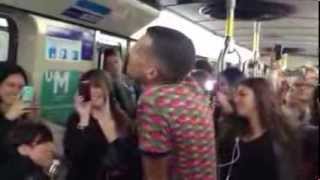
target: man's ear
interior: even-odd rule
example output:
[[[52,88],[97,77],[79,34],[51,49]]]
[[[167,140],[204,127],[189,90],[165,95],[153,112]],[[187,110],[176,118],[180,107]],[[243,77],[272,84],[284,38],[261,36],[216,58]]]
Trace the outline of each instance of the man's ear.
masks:
[[[150,65],[150,67],[146,70],[145,75],[145,76],[149,82],[158,79],[159,75],[159,70],[156,65]]]
[[[30,147],[27,145],[21,145],[19,146],[18,146],[17,150],[20,155],[27,156],[28,155],[30,151]]]

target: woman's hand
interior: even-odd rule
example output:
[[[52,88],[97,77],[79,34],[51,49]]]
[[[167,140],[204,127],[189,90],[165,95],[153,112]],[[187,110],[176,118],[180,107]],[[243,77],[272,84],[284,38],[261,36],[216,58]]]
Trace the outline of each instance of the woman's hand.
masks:
[[[113,117],[110,106],[110,102],[109,97],[106,99],[106,103],[104,107],[100,110],[94,111],[93,116],[98,122],[105,136],[109,143],[110,143],[114,141],[118,138],[118,134],[117,130],[116,123]]]
[[[221,92],[217,92],[217,100],[220,105],[221,105],[223,113],[228,114],[230,114],[234,112],[233,108],[229,101],[227,96],[223,93]]]
[[[34,95],[33,100],[30,106],[26,108],[31,111],[27,114],[27,116],[28,118],[33,120],[37,118],[38,116],[39,118],[39,112],[40,108],[38,104],[36,103],[37,101],[35,96]]]
[[[80,121],[79,121],[78,125],[82,127],[85,127],[89,125],[90,114],[91,110],[91,102],[84,102],[84,98],[80,96],[76,96],[75,98],[75,102],[74,107],[75,105],[75,110],[76,110],[80,117]]]
[[[22,116],[22,115],[26,113],[30,113],[32,110],[33,109],[29,108],[31,106],[22,102],[24,101],[21,101],[19,97],[17,97],[15,102],[13,104],[9,109],[5,115],[5,117],[9,120],[13,121],[17,119]]]

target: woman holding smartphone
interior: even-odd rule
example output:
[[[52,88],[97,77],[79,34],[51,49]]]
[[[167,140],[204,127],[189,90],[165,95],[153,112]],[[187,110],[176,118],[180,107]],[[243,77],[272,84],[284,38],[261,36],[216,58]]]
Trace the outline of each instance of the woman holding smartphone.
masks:
[[[132,123],[124,112],[120,107],[119,104],[112,95],[112,85],[111,80],[108,74],[100,70],[91,70],[83,75],[80,80],[79,95],[75,97],[75,113],[70,116],[68,122],[64,140],[64,145],[66,158],[71,162],[67,180],[103,180],[107,179],[114,180],[126,180],[124,179],[136,180],[141,179],[140,174],[140,157],[139,157],[134,136]]]
[[[5,145],[5,138],[9,130],[16,124],[20,121],[27,118],[27,116],[35,115],[32,104],[27,104],[22,101],[21,94],[23,88],[28,82],[27,77],[25,71],[21,67],[16,65],[0,64],[0,164],[4,163],[8,159],[7,154],[7,149]]]

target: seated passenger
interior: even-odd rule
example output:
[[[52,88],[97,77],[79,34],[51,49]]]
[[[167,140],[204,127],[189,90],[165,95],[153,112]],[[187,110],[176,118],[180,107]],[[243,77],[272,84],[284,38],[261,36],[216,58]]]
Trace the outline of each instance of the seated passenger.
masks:
[[[132,123],[116,101],[112,93],[112,83],[108,74],[100,70],[91,70],[81,76],[81,81],[88,81],[90,85],[89,88],[89,99],[84,99],[87,97],[76,96],[75,101],[75,113],[71,115],[68,121],[64,141],[65,155],[67,160],[71,163],[67,180],[122,180],[126,179],[135,180],[140,180],[140,158],[137,150],[133,133],[133,127]]]
[[[295,180],[298,176],[296,175],[298,166],[296,157],[299,156],[297,151],[298,147],[296,146],[297,138],[292,127],[286,122],[281,112],[280,104],[277,100],[276,95],[273,91],[270,84],[265,79],[259,78],[253,78],[242,81],[236,90],[234,97],[236,112],[243,117],[246,125],[240,132],[233,137],[230,142],[219,143],[220,147],[219,155],[221,160],[219,164],[224,167],[221,170],[221,179],[225,179],[229,176],[230,180],[286,180]]]
[[[25,119],[29,116],[34,115],[34,111],[29,107],[31,106],[26,104],[21,100],[20,95],[22,89],[28,82],[26,74],[24,70],[20,66],[14,65],[1,64],[0,67],[0,164],[6,161],[6,156],[7,150],[4,144],[4,139],[10,129],[17,124],[19,120]]]
[[[216,180],[216,173],[214,137],[214,129],[210,102],[206,95],[199,85],[193,80],[185,77],[194,68],[195,58],[195,50],[192,41],[180,32],[167,28],[158,26],[149,28],[146,33],[135,45],[130,51],[130,53],[127,70],[129,76],[139,81],[143,86],[143,92],[139,100],[136,120],[138,125],[139,142],[139,146],[143,153],[143,163],[145,180],[157,180],[172,179],[195,180],[199,179]]]
[[[129,79],[126,75],[122,73],[123,69],[123,63],[116,53],[114,49],[107,49],[104,53],[104,60],[103,69],[110,74],[113,81],[114,90],[114,94],[115,98],[119,101],[121,107],[128,113],[130,117],[134,118],[136,111],[136,106],[139,94],[139,89],[136,83]]]
[[[12,128],[8,134],[7,141],[8,144],[11,149],[9,159],[7,162],[0,165],[0,170],[1,180],[49,180],[49,170],[54,158],[54,152],[55,148],[53,142],[53,138],[51,133],[49,129],[45,126],[40,124],[33,123],[27,122],[29,123],[21,123]]]

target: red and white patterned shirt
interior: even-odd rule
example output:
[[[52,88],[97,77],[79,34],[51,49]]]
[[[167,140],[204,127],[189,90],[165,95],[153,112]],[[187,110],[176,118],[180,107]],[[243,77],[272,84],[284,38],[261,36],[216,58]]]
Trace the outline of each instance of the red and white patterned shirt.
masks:
[[[216,180],[216,162],[215,141],[212,108],[210,106],[210,102],[208,97],[194,80],[189,79],[178,84],[170,85],[164,85],[146,88],[139,101],[137,113],[137,119],[139,130],[139,146],[142,151],[148,154],[166,154],[170,155],[170,179],[177,180]]]

